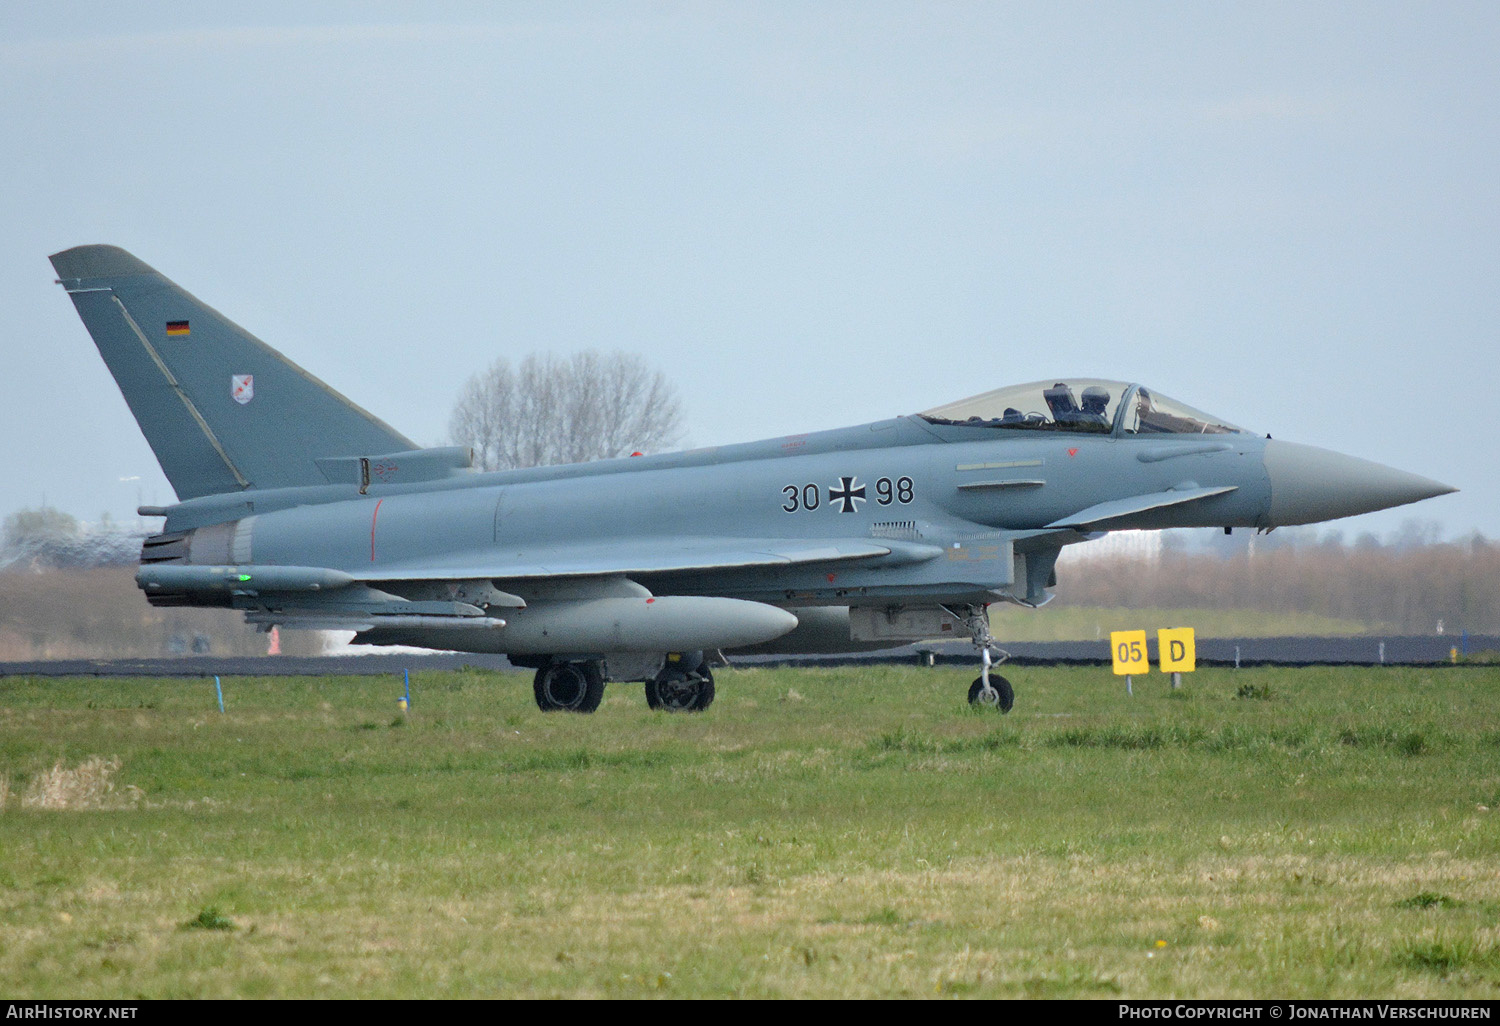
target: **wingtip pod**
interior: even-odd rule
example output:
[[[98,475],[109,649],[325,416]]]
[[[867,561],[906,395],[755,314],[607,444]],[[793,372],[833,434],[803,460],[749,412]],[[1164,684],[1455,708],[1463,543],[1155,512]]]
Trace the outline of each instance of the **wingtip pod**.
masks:
[[[94,244],[74,247],[52,254],[49,258],[59,278],[65,280],[131,276],[157,273],[154,269],[124,249],[112,245]]]
[[[148,565],[140,567],[136,576],[137,584],[148,593],[161,590],[219,592],[245,591],[312,592],[338,590],[353,584],[355,579],[349,574],[333,569],[317,567],[239,565]]]

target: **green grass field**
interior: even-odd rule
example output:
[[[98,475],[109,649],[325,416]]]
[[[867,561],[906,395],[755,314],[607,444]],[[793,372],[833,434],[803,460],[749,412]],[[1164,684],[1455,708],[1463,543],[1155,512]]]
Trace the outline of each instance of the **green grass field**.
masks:
[[[537,712],[526,677],[461,672],[418,676],[409,718],[398,716],[399,680],[358,678],[225,680],[226,715],[219,714],[211,681],[0,679],[0,992],[9,997],[540,996],[1451,997],[1500,995],[1500,667],[1202,670],[1173,694],[1160,675],[1136,679],[1133,699],[1105,669],[1017,668],[1018,708],[1009,716],[969,709],[962,698],[972,670],[904,668],[722,671],[717,704],[701,716],[649,713],[637,685],[614,685],[593,717]]]

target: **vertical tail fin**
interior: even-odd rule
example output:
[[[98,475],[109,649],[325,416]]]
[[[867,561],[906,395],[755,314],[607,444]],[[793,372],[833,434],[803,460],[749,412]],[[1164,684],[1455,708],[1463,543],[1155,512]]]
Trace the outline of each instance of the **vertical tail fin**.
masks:
[[[315,461],[330,457],[378,454],[415,449],[415,444],[121,248],[91,244],[56,253],[49,258],[180,500],[244,489],[323,484],[327,480]]]

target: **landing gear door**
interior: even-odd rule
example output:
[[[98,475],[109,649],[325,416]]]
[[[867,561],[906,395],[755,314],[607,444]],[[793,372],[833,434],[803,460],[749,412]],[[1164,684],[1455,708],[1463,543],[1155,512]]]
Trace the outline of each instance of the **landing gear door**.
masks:
[[[1009,595],[1012,600],[1024,605],[1036,607],[1046,604],[1053,596],[1047,589],[1056,585],[1055,565],[1061,550],[1056,547],[1023,552],[1017,551],[1014,555],[1014,582]]]

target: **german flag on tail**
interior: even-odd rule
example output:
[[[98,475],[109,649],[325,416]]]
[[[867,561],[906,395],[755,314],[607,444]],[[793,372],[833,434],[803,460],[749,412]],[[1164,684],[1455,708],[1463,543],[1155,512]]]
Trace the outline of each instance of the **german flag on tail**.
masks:
[[[188,320],[166,321],[166,336],[186,336],[190,335],[190,326]]]

